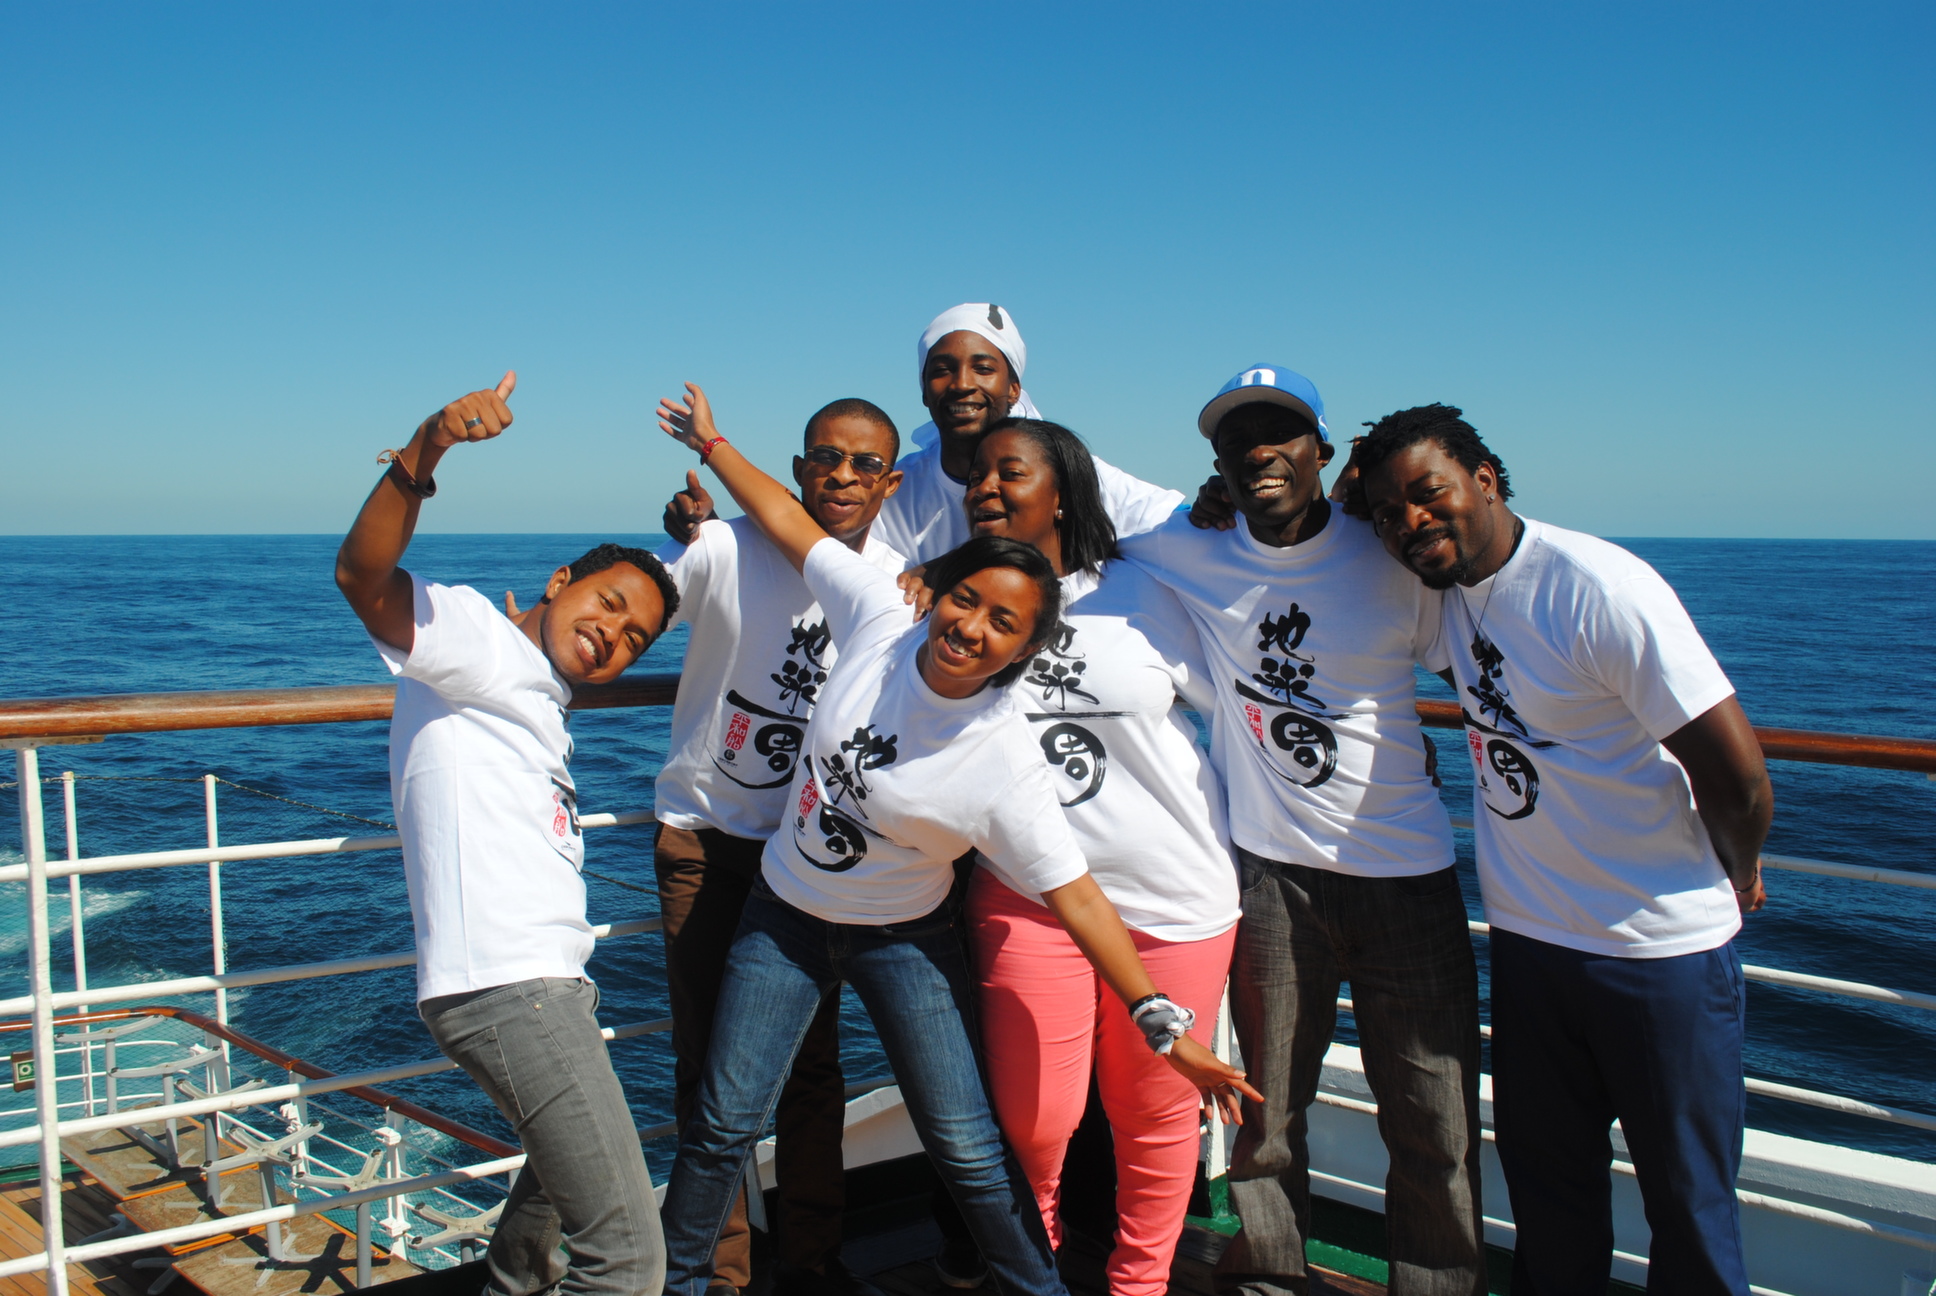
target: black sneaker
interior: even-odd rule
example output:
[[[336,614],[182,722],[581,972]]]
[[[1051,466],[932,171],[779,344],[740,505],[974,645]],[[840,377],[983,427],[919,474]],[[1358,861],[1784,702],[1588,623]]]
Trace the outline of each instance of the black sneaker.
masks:
[[[971,1290],[981,1287],[988,1277],[988,1267],[978,1248],[969,1239],[946,1239],[931,1261],[939,1280],[948,1287],[961,1290]]]
[[[879,1288],[849,1270],[838,1256],[825,1264],[823,1273],[802,1266],[783,1263],[776,1268],[771,1287],[771,1296],[886,1296]]]

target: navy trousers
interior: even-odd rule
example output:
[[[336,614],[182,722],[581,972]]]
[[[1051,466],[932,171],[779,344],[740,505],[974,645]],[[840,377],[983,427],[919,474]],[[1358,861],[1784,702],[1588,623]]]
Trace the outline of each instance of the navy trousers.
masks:
[[[1512,1288],[1515,1296],[1605,1296],[1612,1261],[1611,1124],[1620,1120],[1651,1230],[1649,1293],[1748,1296],[1735,1183],[1742,1155],[1745,1106],[1742,1063],[1745,1005],[1743,974],[1731,943],[1711,951],[1659,959],[1619,958],[1583,953],[1494,928],[1491,938],[1495,1128],[1517,1230]]]

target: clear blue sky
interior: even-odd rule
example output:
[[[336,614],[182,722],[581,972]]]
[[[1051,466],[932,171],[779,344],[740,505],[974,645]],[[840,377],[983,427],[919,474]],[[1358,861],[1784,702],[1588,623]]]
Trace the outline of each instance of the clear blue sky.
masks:
[[[449,531],[649,531],[689,459],[648,422],[656,398],[689,377],[709,387],[725,430],[777,467],[814,407],[861,394],[918,423],[913,341],[931,314],[962,299],[1009,306],[1031,344],[1030,392],[1116,464],[1184,488],[1208,470],[1193,414],[1228,374],[1259,359],[1292,365],[1318,382],[1338,433],[1406,404],[1458,403],[1509,464],[1528,514],[1608,535],[1936,537],[1936,6],[1900,5],[1161,5],[514,6],[334,3],[326,6],[6,5],[0,31],[0,533],[335,531],[346,525],[388,447],[437,404],[518,368],[517,425],[501,440],[447,459],[425,529]]]

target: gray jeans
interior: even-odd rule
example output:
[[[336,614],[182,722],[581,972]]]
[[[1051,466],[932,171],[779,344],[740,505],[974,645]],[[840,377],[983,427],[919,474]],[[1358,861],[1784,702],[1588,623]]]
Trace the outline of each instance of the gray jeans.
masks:
[[[658,1296],[663,1286],[665,1256],[654,1192],[635,1125],[594,1016],[599,993],[588,979],[541,978],[421,1002],[418,1011],[440,1049],[470,1075],[512,1125],[528,1159],[510,1194],[487,1254],[490,1296],[529,1296],[551,1290],[607,1296]]]
[[[1215,1288],[1257,1296],[1303,1295],[1310,1289],[1304,1259],[1311,1217],[1306,1112],[1318,1089],[1324,1055],[1333,1035],[1340,981],[1349,980],[1365,1072],[1379,1107],[1378,1124],[1390,1158],[1385,1200],[1391,1296],[1482,1296],[1486,1289],[1480,1203],[1479,1041],[1476,966],[1455,870],[1412,877],[1375,880],[1273,861],[1239,849],[1243,906],[1230,987],[1233,1016],[1250,1082],[1266,1096],[1262,1106],[1246,1101],[1228,1179],[1232,1206],[1244,1225],[1217,1265]]]

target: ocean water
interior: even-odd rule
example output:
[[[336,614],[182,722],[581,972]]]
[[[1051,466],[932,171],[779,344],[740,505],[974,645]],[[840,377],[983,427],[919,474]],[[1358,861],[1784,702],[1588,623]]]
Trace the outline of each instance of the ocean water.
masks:
[[[331,581],[335,536],[0,538],[0,591],[11,625],[0,641],[0,697],[380,682],[388,677]],[[1625,539],[1674,584],[1759,724],[1936,738],[1936,543]],[[389,823],[385,723],[113,737],[100,744],[43,750],[43,774],[75,771],[82,854],[194,847],[204,843],[201,777],[206,772],[335,814],[224,786],[220,798],[222,841],[234,843],[377,831],[343,815]],[[225,866],[222,880],[230,968],[240,970],[409,949],[412,934],[399,858],[384,852]],[[1936,1013],[1750,983],[1748,1073],[1936,1115]],[[1936,894],[1786,873],[1769,873],[1770,903],[1739,939],[1744,961],[1917,991],[1936,992]],[[1922,775],[1776,762],[1773,852],[1936,873],[1936,784]],[[408,969],[237,992],[230,1005],[238,1029],[334,1070],[358,1070],[431,1055]],[[184,867],[86,880],[89,980],[96,985],[206,972],[211,958],[206,871]],[[468,535],[419,537],[408,564],[428,577],[531,600],[549,572],[604,538],[651,545],[657,536]],[[649,809],[670,713],[649,709],[581,713],[574,718],[575,776],[585,811]],[[594,922],[655,914],[649,825],[587,833],[588,892]],[[1924,1160],[1936,1160],[1936,1135],[1753,1097],[1751,1126]],[[662,957],[656,936],[604,941],[592,963],[608,1024],[665,1016]],[[670,1118],[670,1053],[662,1035],[618,1044],[613,1055],[642,1125]],[[460,1073],[394,1085],[413,1099],[501,1136],[504,1122]],[[26,992],[24,887],[0,894],[0,995]],[[842,1022],[849,1079],[885,1071],[863,1011],[849,997]],[[1452,731],[1437,731],[1449,808],[1470,813],[1469,769]],[[69,986],[64,885],[55,883],[56,987]],[[639,669],[675,670],[684,649],[683,629],[654,647]],[[1481,916],[1467,836],[1459,857],[1471,915]],[[51,851],[62,851],[59,785],[46,798]],[[650,1147],[655,1172],[663,1172],[672,1148],[665,1139]],[[12,832],[0,837],[0,859],[19,860]],[[178,1001],[207,1012],[208,995]],[[1449,695],[1428,677],[1427,695]]]

